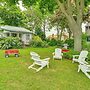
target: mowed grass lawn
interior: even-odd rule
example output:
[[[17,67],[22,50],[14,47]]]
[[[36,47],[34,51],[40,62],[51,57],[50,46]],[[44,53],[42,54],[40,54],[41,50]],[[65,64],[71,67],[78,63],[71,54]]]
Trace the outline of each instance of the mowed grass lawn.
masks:
[[[77,63],[72,64],[71,60],[67,60],[63,59],[62,61],[60,60],[53,60],[52,57],[52,53],[54,50],[54,48],[52,47],[48,48],[30,48],[20,49],[20,57],[17,58],[12,55],[8,58],[5,58],[4,55],[4,50],[0,50],[0,90],[90,90],[90,80],[81,72],[77,73],[78,65]],[[29,51],[34,51],[38,53],[43,58],[48,57],[52,58],[50,60],[50,67],[49,69],[47,68],[46,67],[39,72],[37,74],[34,70],[30,69],[29,71],[28,66],[31,65],[33,62],[34,61],[30,59]]]

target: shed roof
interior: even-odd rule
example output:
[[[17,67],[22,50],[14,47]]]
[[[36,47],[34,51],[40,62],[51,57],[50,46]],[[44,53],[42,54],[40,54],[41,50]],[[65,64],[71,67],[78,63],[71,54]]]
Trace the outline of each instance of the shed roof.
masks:
[[[25,33],[31,33],[33,32],[29,30],[21,27],[10,26],[6,25],[4,26],[0,26],[0,30],[1,29],[12,32]]]

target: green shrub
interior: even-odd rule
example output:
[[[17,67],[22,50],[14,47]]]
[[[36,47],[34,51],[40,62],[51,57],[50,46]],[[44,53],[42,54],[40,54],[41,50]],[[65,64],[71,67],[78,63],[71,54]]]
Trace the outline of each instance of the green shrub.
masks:
[[[75,55],[79,55],[80,52],[74,51],[75,50],[71,50],[68,52],[63,53],[63,58],[69,59],[72,60],[74,54]]]
[[[64,43],[68,44],[68,48],[74,48],[74,39],[67,39],[67,41],[66,39]]]
[[[47,47],[48,45],[48,43],[44,41],[42,41],[42,39],[38,36],[34,36],[32,41],[30,42],[30,46],[35,47]]]
[[[82,49],[88,48],[87,47],[87,41],[86,40],[87,36],[88,35],[84,34],[82,36]]]
[[[34,36],[32,42],[31,41],[30,46],[35,47],[41,47],[43,45],[41,45],[43,41],[42,40],[39,36]]]
[[[82,36],[82,49],[88,49],[86,50],[90,51],[90,42],[87,42],[87,36],[88,35],[84,34]]]
[[[56,46],[57,44],[57,40],[56,39],[52,39],[47,43],[51,46]]]
[[[63,47],[63,44],[64,42],[60,40],[53,39],[49,40],[51,39],[46,39],[46,43],[47,42],[49,46],[54,46]]]
[[[42,42],[42,47],[48,47],[49,46],[47,42],[45,41]]]
[[[22,47],[22,43],[20,42],[19,38],[15,37],[6,37],[8,38],[4,38],[0,40],[0,49],[8,49],[21,48]]]
[[[60,40],[57,41],[57,46],[63,47],[64,42]]]

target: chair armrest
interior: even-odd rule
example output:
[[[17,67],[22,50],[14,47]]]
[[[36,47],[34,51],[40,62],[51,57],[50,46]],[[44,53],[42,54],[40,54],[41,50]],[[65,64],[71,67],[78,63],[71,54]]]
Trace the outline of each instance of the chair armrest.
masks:
[[[90,68],[90,65],[86,65],[86,66]]]
[[[78,55],[72,55],[75,56],[80,56]]]
[[[79,64],[86,65],[88,65],[88,62],[84,61],[79,61]]]
[[[51,58],[44,58],[46,59],[42,59],[43,61],[47,61]]]
[[[78,55],[73,55],[73,58],[78,57],[80,56]]]
[[[85,68],[86,66],[87,69],[90,68],[90,65],[84,64],[80,66],[83,66]]]

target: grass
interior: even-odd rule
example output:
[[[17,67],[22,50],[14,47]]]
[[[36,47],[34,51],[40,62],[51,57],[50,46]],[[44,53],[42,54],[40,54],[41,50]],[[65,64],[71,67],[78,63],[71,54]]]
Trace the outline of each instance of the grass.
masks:
[[[0,50],[0,90],[90,90],[90,80],[81,72],[78,73],[77,71],[78,65],[77,63],[72,64],[71,60],[67,60],[63,59],[62,61],[60,60],[52,60],[52,52],[54,51],[54,48],[52,47],[48,48],[32,48],[20,49],[20,57],[17,58],[12,55],[8,58],[5,58],[4,55],[4,51],[2,50]],[[30,58],[29,52],[32,51],[34,51],[38,53],[42,58],[49,57],[51,58],[50,61],[50,67],[48,70],[46,67],[39,72],[37,74],[34,70],[30,69],[29,71],[28,66],[32,64],[33,61]]]

